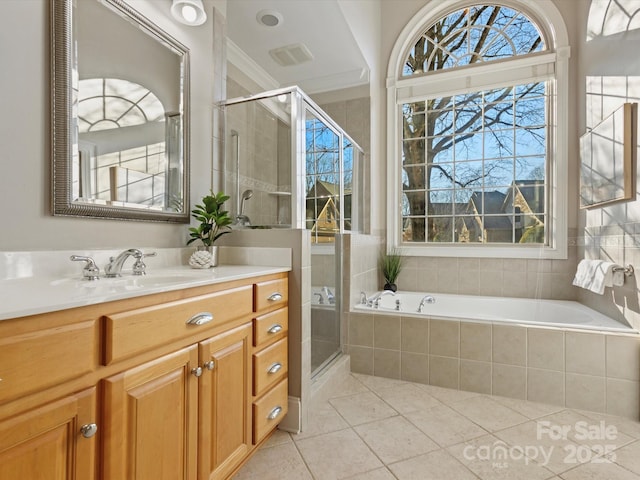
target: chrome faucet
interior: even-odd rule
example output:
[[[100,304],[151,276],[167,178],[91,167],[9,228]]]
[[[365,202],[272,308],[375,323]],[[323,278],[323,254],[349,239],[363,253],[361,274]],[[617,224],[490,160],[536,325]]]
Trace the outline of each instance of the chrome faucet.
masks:
[[[360,304],[365,305],[369,304],[368,303],[366,292],[362,291],[360,293]]]
[[[324,299],[321,293],[317,292],[316,291],[313,295],[318,297],[318,303],[319,305],[323,305],[324,303]]]
[[[111,278],[121,276],[122,267],[127,258],[130,256],[134,257],[136,261],[133,266],[133,275],[144,275],[146,272],[146,266],[143,261],[144,256],[156,256],[155,252],[148,254],[144,254],[140,249],[132,248],[122,252],[116,257],[110,257],[110,262],[105,268],[105,276]]]
[[[369,300],[370,303],[372,303],[373,308],[379,308],[379,304],[382,297],[391,295],[395,297],[396,293],[390,290],[385,290],[381,292],[380,292],[370,299]]]
[[[425,304],[432,304],[436,302],[435,298],[431,295],[425,295],[421,300],[417,310],[418,313],[422,313],[423,308]]]
[[[335,296],[327,286],[323,286],[325,287],[322,287],[322,290],[325,294],[330,305],[331,303],[331,305],[335,304]]]

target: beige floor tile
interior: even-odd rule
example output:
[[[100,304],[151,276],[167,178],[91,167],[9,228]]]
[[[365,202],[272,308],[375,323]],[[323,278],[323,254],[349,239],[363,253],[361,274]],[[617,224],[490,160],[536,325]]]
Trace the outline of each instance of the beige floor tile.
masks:
[[[439,405],[443,405],[440,401],[428,394],[425,390],[420,388],[414,384],[409,383],[387,388],[377,390],[376,394],[401,414],[405,414],[410,412],[422,410]]]
[[[289,443],[268,448],[261,447],[254,455],[232,479],[235,480],[311,480],[312,478],[294,443]]]
[[[264,447],[267,448],[279,445],[290,443],[292,442],[291,435],[287,432],[282,430],[276,429],[269,439],[265,442]]]
[[[301,440],[296,444],[309,469],[316,480],[325,480],[342,479],[382,467],[382,463],[352,429],[348,429]]]
[[[621,467],[614,463],[602,463],[598,464],[594,463],[586,463],[562,474],[561,478],[565,480],[638,480],[639,476]]]
[[[610,455],[606,457],[617,464],[631,471],[640,476],[640,441],[636,441],[621,448],[616,450]]]
[[[379,377],[374,376],[370,375],[358,374],[353,374],[354,377],[371,390],[375,392],[380,389],[384,389],[401,385],[409,383],[402,380]]]
[[[479,477],[483,480],[545,480],[553,476],[552,472],[533,460],[523,455],[521,450],[512,448],[503,441],[492,435],[486,435],[462,444],[454,445],[446,450]]]
[[[445,404],[449,404],[481,395],[481,394],[474,392],[470,392],[459,390],[429,385],[417,385],[431,395]]]
[[[557,413],[540,418],[536,422],[545,422],[545,430],[553,429],[556,430],[565,429],[567,438],[580,445],[584,445],[589,446],[597,452],[603,444],[611,445],[615,448],[619,448],[634,441],[634,438],[619,430],[614,425],[610,425],[604,420],[594,420],[576,411],[567,409]],[[607,431],[607,427],[612,428],[609,434]]]
[[[408,420],[440,445],[444,447],[459,443],[481,436],[486,435],[488,432],[456,411],[444,405],[440,405],[421,411],[414,412],[404,415]]]
[[[490,397],[505,406],[531,419],[535,419],[564,410],[564,407],[529,401],[497,396]]]
[[[483,396],[477,396],[452,404],[451,407],[472,421],[490,432],[504,429],[519,424],[526,422],[528,418],[503,405],[489,397]]]
[[[478,478],[472,473],[461,463],[444,450],[439,450],[390,465],[389,467],[398,480],[474,480]]]
[[[322,434],[349,428],[349,425],[329,402],[317,402],[312,405],[309,410],[307,424],[303,431],[298,434],[293,436],[294,440],[298,440]]]
[[[393,474],[386,468],[378,468],[378,469],[366,472],[350,477],[344,480],[396,480]]]
[[[613,425],[620,431],[636,439],[640,439],[640,422],[631,419],[595,412],[578,410],[578,413],[588,418],[598,421],[604,421],[606,425]]]
[[[331,391],[328,392],[326,396],[328,398],[336,398],[342,396],[346,396],[365,392],[369,390],[364,384],[357,379],[354,375],[350,374],[343,381],[331,388]]]
[[[399,413],[373,393],[369,392],[332,399],[331,398],[330,402],[345,420],[352,426],[397,415]]]
[[[567,438],[563,439],[547,434],[537,421],[531,421],[520,425],[494,433],[495,436],[506,442],[510,446],[522,449],[528,457],[557,474],[559,474],[575,467],[576,463],[571,463],[571,453],[577,451],[578,445]]]
[[[406,459],[432,451],[440,448],[437,444],[406,419],[400,416],[386,419],[361,425],[354,428],[358,434],[384,463],[388,464]]]

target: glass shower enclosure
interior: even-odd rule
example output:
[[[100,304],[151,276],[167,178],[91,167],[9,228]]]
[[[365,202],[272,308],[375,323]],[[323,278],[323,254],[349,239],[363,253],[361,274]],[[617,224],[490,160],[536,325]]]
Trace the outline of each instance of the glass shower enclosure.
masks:
[[[236,221],[236,228],[281,228],[308,229],[311,233],[311,348],[312,376],[319,372],[341,353],[341,322],[343,263],[341,248],[342,234],[360,230],[363,207],[360,177],[364,159],[363,150],[319,106],[296,86],[225,101],[225,190],[231,197],[229,209]]]

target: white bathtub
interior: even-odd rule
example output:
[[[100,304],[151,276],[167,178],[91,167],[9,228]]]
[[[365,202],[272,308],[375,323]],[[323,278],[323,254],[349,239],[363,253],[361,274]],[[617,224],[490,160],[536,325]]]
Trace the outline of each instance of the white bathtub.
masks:
[[[561,328],[580,329],[615,332],[636,333],[633,328],[574,301],[548,300],[443,294],[430,294],[416,292],[400,291],[393,295],[386,295],[380,298],[378,309],[362,304],[355,305],[354,310],[358,312],[422,317],[490,322],[500,322]],[[425,303],[420,314],[417,309],[424,295],[430,295],[435,299],[435,303]],[[367,296],[372,298],[375,294]]]

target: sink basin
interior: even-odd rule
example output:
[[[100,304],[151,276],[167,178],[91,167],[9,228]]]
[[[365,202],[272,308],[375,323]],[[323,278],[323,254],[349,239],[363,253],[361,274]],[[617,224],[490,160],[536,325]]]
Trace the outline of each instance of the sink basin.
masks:
[[[78,278],[67,278],[54,280],[50,282],[50,286],[68,289],[76,289],[81,291],[86,294],[90,292],[101,293],[135,290],[145,288],[156,288],[173,285],[177,285],[207,280],[207,276],[201,272],[182,272],[169,272],[171,273],[153,274],[149,274],[142,276],[136,276],[125,273],[120,277],[110,278],[102,276],[99,280],[89,281]]]

